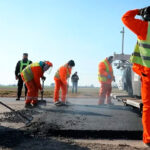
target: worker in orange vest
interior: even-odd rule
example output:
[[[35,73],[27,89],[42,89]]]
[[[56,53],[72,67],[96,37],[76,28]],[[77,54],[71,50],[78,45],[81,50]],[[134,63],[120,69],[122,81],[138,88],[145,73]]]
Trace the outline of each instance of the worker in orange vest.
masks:
[[[142,120],[143,128],[143,141],[148,147],[150,144],[150,99],[150,6],[142,9],[136,9],[127,11],[122,17],[122,20],[125,25],[133,32],[137,35],[137,42],[133,53],[130,59],[133,64],[133,71],[137,73],[141,78],[142,84],[141,91],[143,106]],[[142,17],[142,19],[135,18],[137,15]]]
[[[72,60],[71,59],[68,63],[60,67],[56,73],[54,77],[55,82],[54,97],[54,102],[56,106],[65,105],[66,99],[67,89],[68,91],[67,87],[68,88],[67,78],[69,78],[71,73],[72,67],[76,66],[75,65],[74,61]],[[59,93],[60,87],[62,91],[61,94],[61,102],[59,99]]]
[[[48,61],[39,61],[41,62],[32,63],[32,64],[27,66],[21,73],[21,76],[26,85],[28,89],[25,105],[26,108],[31,108],[37,106],[38,98],[38,90],[40,90],[42,94],[43,90],[40,82],[40,78],[41,78],[45,79],[44,75],[43,77],[44,72],[48,70],[51,66],[52,68],[52,63]]]
[[[99,96],[99,101],[98,103],[99,105],[104,104],[105,98],[106,100],[106,104],[112,104],[110,95],[112,90],[112,88],[111,83],[113,79],[114,81],[113,70],[111,65],[113,61],[113,56],[111,56],[105,59],[101,62],[99,64],[99,69],[98,78],[101,85],[100,87]]]

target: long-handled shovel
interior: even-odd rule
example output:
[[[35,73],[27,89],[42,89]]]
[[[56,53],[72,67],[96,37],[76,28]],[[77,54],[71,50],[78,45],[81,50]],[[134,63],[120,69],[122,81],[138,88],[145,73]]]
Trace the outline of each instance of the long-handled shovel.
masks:
[[[38,100],[38,104],[41,105],[46,105],[46,100],[43,100],[44,88],[44,79],[42,79],[42,87],[43,91],[41,93],[41,100]]]
[[[30,118],[17,111],[14,110],[14,109],[0,101],[0,104],[9,109],[17,114],[18,114],[18,117],[19,115],[21,119],[22,119],[26,126],[30,126],[31,124],[32,119],[33,121],[33,117],[30,117]]]
[[[65,105],[67,105],[68,101],[67,102],[68,98],[69,86],[69,78],[68,80],[67,84],[68,82],[67,86],[67,90],[65,102]]]

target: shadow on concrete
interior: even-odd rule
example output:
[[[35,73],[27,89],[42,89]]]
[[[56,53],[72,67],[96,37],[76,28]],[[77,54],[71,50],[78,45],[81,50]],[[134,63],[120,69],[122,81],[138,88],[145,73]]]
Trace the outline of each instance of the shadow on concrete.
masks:
[[[74,106],[82,107],[95,108],[101,109],[102,108],[115,110],[119,110],[130,111],[131,109],[131,108],[126,106],[125,108],[125,106],[111,105],[106,104],[102,105],[86,105],[74,104],[70,105],[72,104],[69,105],[71,106],[75,105]]]
[[[99,130],[101,131],[95,130],[49,130],[48,133],[49,136],[57,136],[70,138],[83,139],[83,138],[86,139],[90,139],[88,138],[95,139],[123,139],[130,140],[128,139],[133,140],[142,140],[142,131],[125,131],[109,130]]]
[[[134,109],[130,106],[126,106],[114,105],[110,105],[106,104],[102,105],[85,105],[75,104],[71,104],[67,106],[83,107],[92,108],[102,109],[100,108],[105,109],[116,110],[131,111],[135,113],[140,116],[141,116],[139,109],[134,108]]]
[[[0,126],[0,145],[1,147],[10,148],[18,145],[22,142],[23,138],[23,132],[19,130],[6,127],[2,126]]]
[[[113,117],[111,115],[107,115],[99,113],[89,112],[90,111],[85,111],[81,110],[83,111],[77,110],[73,111],[73,110],[62,109],[58,109],[66,106],[62,106],[60,107],[59,107],[55,109],[51,109],[39,108],[41,110],[50,112],[61,113],[62,115],[62,113],[74,115],[81,115],[96,116],[100,116],[109,117]]]
[[[4,149],[11,148],[11,150],[29,150],[27,149],[34,150],[38,150],[42,149],[47,150],[59,150],[63,149],[70,150],[89,150],[89,148],[82,147],[78,145],[72,144],[71,142],[65,141],[67,142],[58,140],[55,137],[55,139],[43,137],[39,137],[36,135],[33,136],[31,132],[29,135],[29,132],[23,131],[17,129],[13,129],[1,126],[0,127],[0,149]]]

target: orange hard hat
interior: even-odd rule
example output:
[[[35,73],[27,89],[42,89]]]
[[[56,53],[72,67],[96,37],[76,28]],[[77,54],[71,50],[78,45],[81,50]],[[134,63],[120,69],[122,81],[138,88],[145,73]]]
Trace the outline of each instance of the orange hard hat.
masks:
[[[45,61],[45,65],[46,64],[51,67],[54,65],[50,62],[49,61]]]

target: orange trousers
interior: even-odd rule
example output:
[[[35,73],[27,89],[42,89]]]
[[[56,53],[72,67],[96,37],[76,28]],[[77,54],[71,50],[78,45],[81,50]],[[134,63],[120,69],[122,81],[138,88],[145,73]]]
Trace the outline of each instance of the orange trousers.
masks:
[[[101,105],[99,104],[104,104],[105,98],[106,100],[106,104],[110,104],[111,103],[111,99],[110,95],[112,90],[112,88],[111,84],[101,83],[101,85],[99,93],[99,100],[98,104]]]
[[[27,89],[28,89],[27,93],[26,102],[25,101],[26,105],[28,103],[36,104],[38,99],[38,88],[34,80],[30,80],[32,81],[26,82]]]
[[[141,94],[142,92],[141,96],[142,94],[143,109],[142,117],[143,131],[143,142],[146,143],[150,143],[150,77],[142,77],[141,82],[142,80]]]
[[[55,79],[55,83],[54,96],[54,102],[58,101],[59,99],[59,95],[60,87],[62,91],[61,92],[61,98],[62,102],[65,102],[66,98],[67,90],[67,85],[63,84],[63,82],[61,80],[57,79],[56,81]]]

